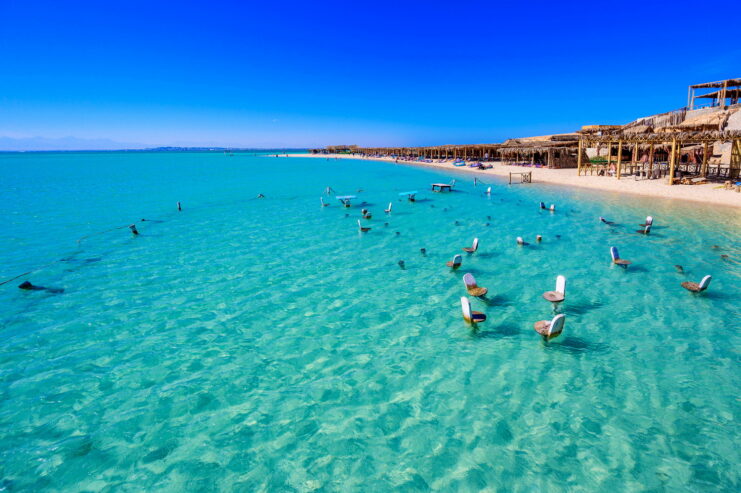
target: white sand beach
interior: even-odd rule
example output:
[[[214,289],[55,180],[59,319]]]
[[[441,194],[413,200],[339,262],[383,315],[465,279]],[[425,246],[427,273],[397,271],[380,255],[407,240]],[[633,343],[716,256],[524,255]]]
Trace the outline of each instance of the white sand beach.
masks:
[[[624,177],[619,180],[613,177],[590,175],[577,177],[577,170],[573,168],[561,169],[533,168],[495,164],[492,169],[483,170],[466,167],[453,167],[450,162],[438,163],[427,163],[415,161],[399,161],[398,165],[410,165],[444,170],[465,172],[470,174],[508,177],[510,173],[532,172],[532,183],[548,183],[639,195],[698,202],[723,206],[741,208],[741,194],[735,190],[725,190],[717,183],[697,185],[667,185],[666,179],[648,180],[635,180],[633,176]],[[289,154],[285,156],[321,159],[358,159],[395,162],[394,158],[380,157],[364,157],[341,154]]]

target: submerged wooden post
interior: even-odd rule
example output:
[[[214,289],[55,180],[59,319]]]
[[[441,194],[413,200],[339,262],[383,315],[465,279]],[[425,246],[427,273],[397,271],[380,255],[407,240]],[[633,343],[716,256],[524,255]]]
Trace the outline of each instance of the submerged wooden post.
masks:
[[[619,180],[621,176],[622,151],[622,141],[618,141],[618,154],[617,158],[616,175],[617,179]]]
[[[675,159],[677,142],[675,137],[672,140],[672,145],[670,157],[670,165],[668,185],[673,185],[674,174],[675,166]]]

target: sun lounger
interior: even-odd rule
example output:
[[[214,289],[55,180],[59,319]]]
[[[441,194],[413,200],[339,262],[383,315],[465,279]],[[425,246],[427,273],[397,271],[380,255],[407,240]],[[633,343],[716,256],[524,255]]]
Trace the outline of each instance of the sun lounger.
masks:
[[[685,282],[681,283],[682,287],[692,292],[698,293],[706,290],[708,287],[713,277],[709,275],[705,275],[699,284],[692,282]]]
[[[463,251],[470,254],[475,252],[478,248],[479,241],[478,238],[474,238],[473,243],[471,247],[465,247],[464,246]]]
[[[613,263],[619,265],[624,268],[628,268],[626,267],[631,264],[631,261],[620,258],[619,253],[616,247],[615,248],[614,246],[610,248],[610,251]]]
[[[559,303],[565,300],[566,279],[563,275],[558,275],[556,281],[556,286],[554,291],[548,291],[543,294],[543,298],[553,303]]]
[[[561,314],[557,314],[551,321],[543,320],[539,321],[534,324],[534,329],[547,340],[549,340],[556,337],[562,333],[565,321],[565,315]]]
[[[464,320],[470,324],[475,324],[486,320],[486,316],[483,312],[472,311],[471,307],[470,302],[467,297],[461,297],[461,303],[463,315]]]
[[[469,294],[475,297],[481,297],[486,295],[489,289],[482,287],[478,286],[475,279],[472,274],[466,273],[463,277],[463,281]]]

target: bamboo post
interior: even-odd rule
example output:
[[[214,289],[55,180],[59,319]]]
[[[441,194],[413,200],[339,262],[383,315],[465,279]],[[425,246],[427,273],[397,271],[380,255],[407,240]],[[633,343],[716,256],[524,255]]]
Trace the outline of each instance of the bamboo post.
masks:
[[[619,181],[621,174],[622,152],[622,141],[618,141],[618,152],[616,170],[616,176]]]
[[[670,166],[668,184],[673,185],[675,165],[675,159],[677,142],[675,137],[672,141],[672,145],[670,157]]]
[[[580,136],[579,140],[578,149],[577,164],[578,172],[578,176],[582,175],[581,174],[582,160],[582,139]]]
[[[709,143],[706,141],[704,144],[703,155],[703,159],[701,169],[701,175],[704,179],[707,175],[708,161],[708,151]]]
[[[650,178],[653,174],[654,156],[654,148],[655,144],[652,143],[650,146],[649,157],[649,176]]]

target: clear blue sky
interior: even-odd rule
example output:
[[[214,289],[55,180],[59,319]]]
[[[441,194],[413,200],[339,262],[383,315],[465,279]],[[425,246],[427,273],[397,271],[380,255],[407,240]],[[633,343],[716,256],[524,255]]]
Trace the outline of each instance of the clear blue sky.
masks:
[[[413,145],[494,142],[510,137],[569,131],[590,123],[623,123],[641,116],[684,106],[688,84],[741,76],[741,44],[733,37],[739,15],[731,12],[732,2],[507,2],[502,5],[487,1],[409,2],[331,2],[223,1],[193,2],[123,1],[104,2],[0,0],[0,137],[72,137],[154,145],[314,146],[338,143]]]

